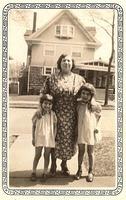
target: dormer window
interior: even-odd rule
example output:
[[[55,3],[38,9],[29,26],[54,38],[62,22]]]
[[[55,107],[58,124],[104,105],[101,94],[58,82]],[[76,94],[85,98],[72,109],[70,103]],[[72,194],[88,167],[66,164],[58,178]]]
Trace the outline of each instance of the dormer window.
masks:
[[[74,27],[71,25],[56,25],[55,33],[56,37],[65,38],[73,38],[74,36]]]

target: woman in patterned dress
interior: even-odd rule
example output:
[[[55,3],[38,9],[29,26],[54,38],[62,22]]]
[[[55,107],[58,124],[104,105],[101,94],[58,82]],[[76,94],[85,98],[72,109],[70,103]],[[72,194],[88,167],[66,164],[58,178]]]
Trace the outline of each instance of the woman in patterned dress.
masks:
[[[51,76],[52,77],[48,77],[45,83],[40,92],[41,94],[48,93],[53,96],[54,100],[54,105],[53,110],[55,111],[57,118],[57,125],[56,144],[55,149],[52,149],[51,160],[52,158],[52,163],[50,172],[53,174],[57,173],[56,172],[56,158],[60,159],[62,160],[61,164],[61,168],[64,175],[69,175],[69,171],[67,167],[67,160],[71,159],[71,158],[75,153],[75,139],[76,137],[75,132],[76,122],[77,124],[76,115],[76,95],[81,86],[85,83],[85,81],[83,77],[79,75],[72,72],[72,70],[74,66],[74,61],[70,56],[62,54],[59,58],[57,62],[57,68],[59,69],[59,73]]]

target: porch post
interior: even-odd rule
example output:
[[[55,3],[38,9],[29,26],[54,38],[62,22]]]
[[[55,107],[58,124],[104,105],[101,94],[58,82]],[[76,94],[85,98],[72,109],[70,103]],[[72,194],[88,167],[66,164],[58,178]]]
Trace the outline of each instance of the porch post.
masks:
[[[115,78],[113,74],[112,77],[112,86],[115,87]]]
[[[30,64],[28,67],[28,76],[27,89],[27,94],[29,94],[29,90],[30,78]]]
[[[95,88],[96,86],[96,81],[97,71],[93,71],[93,84]]]

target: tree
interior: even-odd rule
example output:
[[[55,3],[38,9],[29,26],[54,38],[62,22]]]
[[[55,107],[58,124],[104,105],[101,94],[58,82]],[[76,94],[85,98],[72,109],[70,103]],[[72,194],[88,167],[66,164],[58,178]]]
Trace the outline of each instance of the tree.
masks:
[[[104,104],[105,106],[108,105],[109,90],[110,75],[111,69],[111,65],[113,60],[114,52],[114,28],[115,14],[114,9],[113,11],[113,16],[112,31],[112,36],[111,43],[112,47],[111,51],[111,55],[109,59],[109,62],[107,76],[107,80],[105,92],[105,100]]]
[[[114,55],[115,50],[114,49],[114,37],[115,21],[115,12],[113,9],[112,23],[111,23],[107,20],[101,17],[98,18],[102,21],[103,21],[108,24],[111,28],[111,33],[103,26],[96,22],[96,17],[95,19],[92,13],[91,15],[94,23],[101,27],[108,35],[110,38],[111,36],[111,54],[109,58],[108,65],[107,78],[105,92],[105,98],[104,105],[106,106],[108,105],[109,91],[110,75],[111,71],[111,67]]]
[[[26,28],[30,28],[31,27],[31,23],[30,18],[32,14],[32,11],[28,11],[27,9],[27,11],[20,9],[12,9],[14,10],[10,10],[9,13],[9,20],[12,20],[18,23],[20,23],[20,25],[25,27]]]

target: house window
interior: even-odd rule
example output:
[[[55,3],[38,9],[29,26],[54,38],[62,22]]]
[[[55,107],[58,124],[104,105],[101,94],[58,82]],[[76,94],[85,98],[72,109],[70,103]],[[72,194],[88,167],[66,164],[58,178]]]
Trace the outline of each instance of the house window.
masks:
[[[79,47],[75,47],[77,48],[72,48],[72,57],[76,57],[80,58],[82,53],[81,54],[82,50],[81,52],[82,49]]]
[[[52,45],[46,45],[45,48],[45,56],[54,56],[54,46]]]
[[[47,75],[51,75],[52,70],[51,67],[46,67],[45,70],[45,74]]]
[[[61,30],[59,25],[57,25],[56,28],[56,35],[60,35],[60,32]]]
[[[75,27],[71,26],[69,28],[69,35],[72,37],[74,33],[74,28]]]
[[[50,76],[51,74],[55,73],[55,70],[56,68],[52,66],[46,66],[42,67],[42,75],[46,76]]]
[[[72,57],[81,57],[81,52],[72,52]]]
[[[55,30],[56,30],[55,36],[56,35],[58,37],[73,38],[74,34],[74,27],[71,25],[57,25]]]

